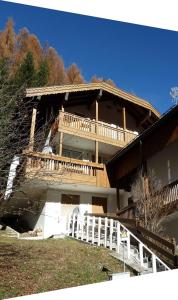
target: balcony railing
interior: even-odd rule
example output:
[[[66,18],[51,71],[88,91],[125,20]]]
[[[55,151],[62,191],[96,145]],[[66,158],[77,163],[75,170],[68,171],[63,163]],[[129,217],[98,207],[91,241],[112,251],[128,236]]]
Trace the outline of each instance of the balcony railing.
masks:
[[[37,152],[30,153],[29,151],[24,151],[24,155],[25,155],[27,159],[26,168],[26,177],[31,178],[38,178],[47,180],[51,181],[55,181],[60,179],[64,182],[79,183],[89,184],[98,186],[107,187],[109,186],[107,177],[107,173],[104,165],[91,162],[82,161],[82,160],[73,159],[52,154],[48,154]]]
[[[154,202],[158,204],[159,202],[160,213],[162,213],[163,217],[166,213],[168,215],[172,213],[178,209],[177,207],[178,203],[178,180],[175,181],[164,187],[153,195],[152,197],[152,201],[154,204]],[[124,207],[117,212],[117,214],[119,217],[126,218],[134,218],[135,216],[136,206],[136,202]]]
[[[163,191],[162,196],[164,200],[163,201],[164,205],[167,205],[174,202],[178,200],[178,180],[177,180],[173,182],[168,185],[167,187],[163,188]]]
[[[80,132],[87,134],[87,136],[99,137],[103,139],[103,140],[107,139],[112,140],[116,142],[120,142],[127,143],[134,139],[138,134],[134,132],[120,128],[116,127],[117,126],[113,124],[109,124],[99,121],[97,122],[93,120],[85,118],[61,111],[60,114],[60,124],[59,128],[61,129],[62,127],[67,128],[71,128],[69,129],[73,132],[75,129],[75,133]]]

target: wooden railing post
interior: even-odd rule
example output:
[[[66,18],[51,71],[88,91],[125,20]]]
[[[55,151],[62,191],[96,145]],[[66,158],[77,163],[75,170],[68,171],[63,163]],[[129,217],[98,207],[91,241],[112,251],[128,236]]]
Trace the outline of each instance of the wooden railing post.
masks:
[[[74,237],[75,233],[75,214],[73,214],[72,217],[72,237]]]
[[[78,240],[79,236],[79,214],[77,214],[77,219],[76,232],[76,237]]]
[[[141,266],[144,266],[143,257],[143,244],[141,243],[139,243],[139,254],[140,262]]]
[[[113,246],[113,219],[110,219],[110,250],[112,250]]]
[[[127,231],[127,253],[129,259],[130,257],[130,232]]]
[[[90,241],[89,240],[89,218],[91,217],[87,216],[87,220],[86,233],[86,242]]]
[[[95,216],[93,216],[92,219],[92,244],[94,244],[95,240]]]
[[[37,113],[37,109],[35,108],[33,108],[32,115],[31,127],[30,131],[30,135],[29,148],[30,151],[33,151],[34,147],[34,141],[35,129],[36,117]]]
[[[98,246],[100,246],[101,232],[101,217],[99,217],[98,220],[98,244],[97,242]]]
[[[105,217],[104,231],[104,246],[106,249],[107,245],[107,235],[108,223],[108,219],[109,218]]]
[[[124,106],[122,109],[122,125],[124,132],[124,141],[126,141],[126,111]]]
[[[121,223],[117,222],[117,241],[116,252],[119,253],[121,240],[120,233],[120,224]]]
[[[153,273],[156,273],[157,271],[156,261],[156,257],[155,254],[152,254],[152,269]]]
[[[85,216],[82,216],[81,225],[81,240],[85,239],[84,238],[84,232],[85,220]]]

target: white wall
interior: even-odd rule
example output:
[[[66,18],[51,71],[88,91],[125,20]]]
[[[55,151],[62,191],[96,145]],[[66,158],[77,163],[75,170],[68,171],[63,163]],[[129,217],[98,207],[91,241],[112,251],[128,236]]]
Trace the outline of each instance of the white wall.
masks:
[[[46,196],[46,202],[42,212],[36,224],[35,229],[43,228],[44,237],[47,237],[53,234],[65,234],[65,228],[66,216],[61,214],[62,210],[61,209],[62,206],[61,201],[62,194],[80,195],[80,202],[79,209],[81,214],[84,214],[85,212],[92,213],[92,197],[103,197],[108,199],[107,204],[107,208],[108,212],[116,212],[117,206],[116,195],[109,195],[98,193],[90,193],[67,191],[63,191],[48,189]],[[69,205],[69,209],[68,213],[72,213],[72,212],[75,207],[74,205]]]
[[[166,185],[178,179],[178,140],[170,144],[161,151],[156,154],[152,157],[148,159],[147,163],[148,169],[152,169],[155,171],[155,175],[161,180],[162,185]]]

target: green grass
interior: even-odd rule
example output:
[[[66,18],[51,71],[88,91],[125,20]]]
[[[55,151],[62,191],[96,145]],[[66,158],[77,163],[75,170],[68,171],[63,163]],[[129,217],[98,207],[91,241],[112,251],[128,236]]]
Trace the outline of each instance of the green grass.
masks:
[[[53,240],[53,239],[37,241],[20,240],[4,237],[3,238],[1,233],[0,238],[0,299],[18,296],[64,288],[80,285],[93,283],[108,280],[107,273],[100,271],[103,265],[113,272],[123,272],[123,264],[110,256],[108,250],[100,247],[95,247],[70,239],[63,239]]]

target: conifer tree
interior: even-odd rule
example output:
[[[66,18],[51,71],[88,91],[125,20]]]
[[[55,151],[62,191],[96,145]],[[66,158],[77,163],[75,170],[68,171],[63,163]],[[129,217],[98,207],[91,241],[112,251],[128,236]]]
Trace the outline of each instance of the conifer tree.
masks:
[[[35,71],[33,55],[32,52],[28,52],[25,58],[22,62],[22,63],[15,76],[14,81],[17,86],[21,86],[24,85],[27,87],[32,87],[35,83],[36,71]]]
[[[43,60],[40,65],[39,69],[36,75],[36,79],[35,86],[40,87],[47,85],[48,81],[49,74],[49,70],[48,65],[46,60]]]

